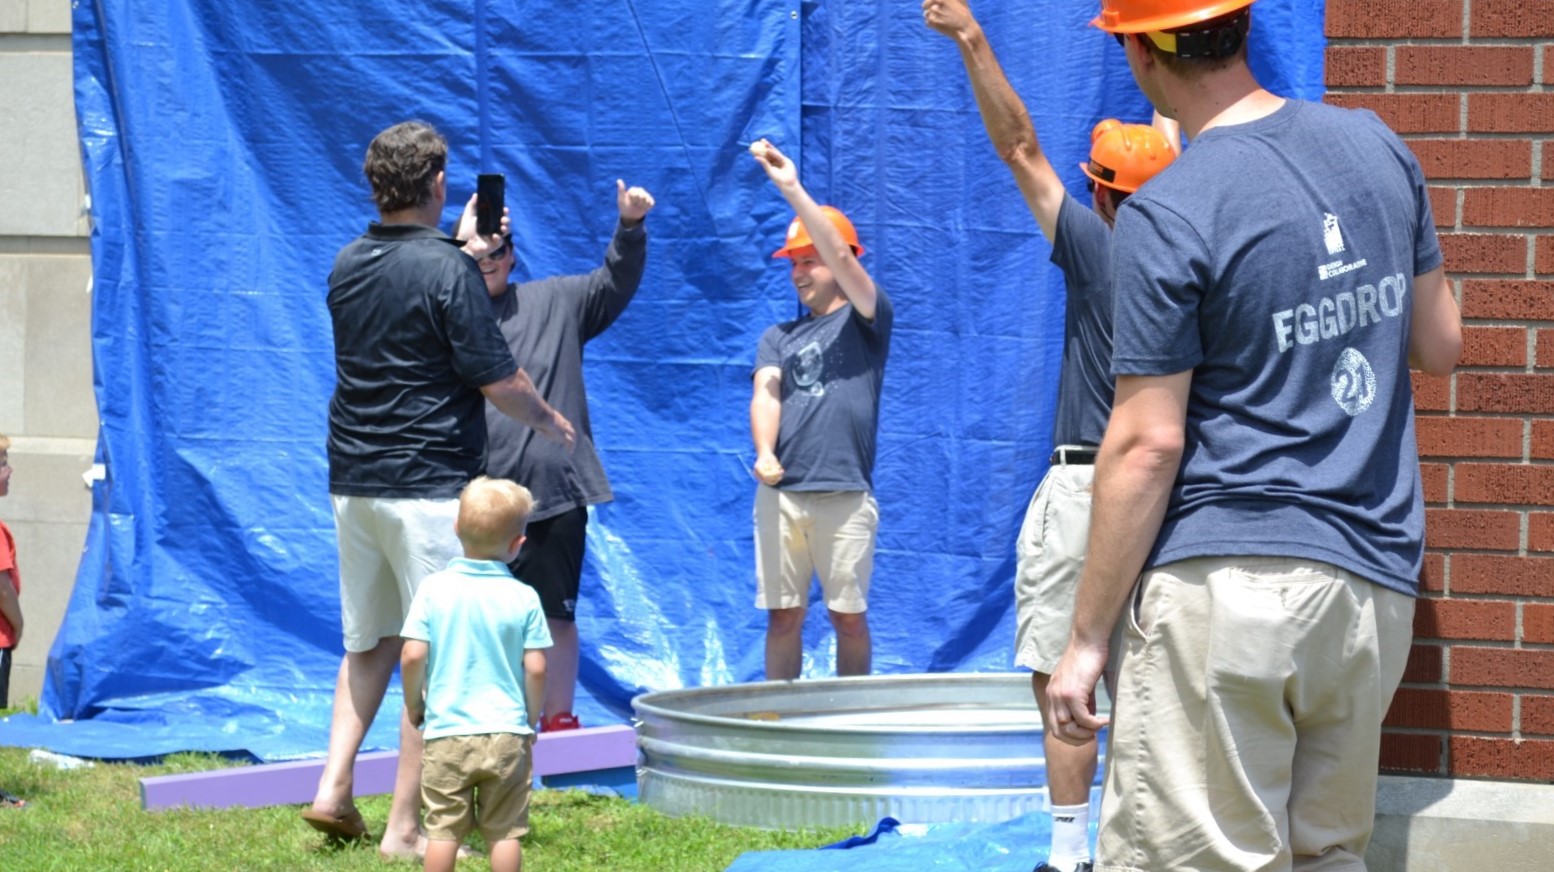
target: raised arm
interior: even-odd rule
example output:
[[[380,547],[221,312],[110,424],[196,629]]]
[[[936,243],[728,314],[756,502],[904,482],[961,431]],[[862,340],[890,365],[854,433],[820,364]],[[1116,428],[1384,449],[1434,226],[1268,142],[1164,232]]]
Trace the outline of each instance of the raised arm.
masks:
[[[817,203],[799,181],[794,163],[766,139],[761,139],[751,144],[750,151],[801,220],[808,231],[822,262],[830,269],[842,291],[859,315],[872,322],[875,315],[877,292],[873,280],[858,260],[851,247],[826,217]]]
[[[1066,194],[1061,181],[1042,150],[1027,109],[1008,81],[981,28],[964,0],[924,0],[922,7],[925,21],[930,28],[954,40],[959,48],[986,131],[996,152],[1009,168],[1029,208],[1049,242],[1054,238],[1059,210]]]
[[[623,180],[617,179],[617,204],[619,219],[605,254],[604,263],[587,276],[586,302],[583,320],[585,339],[591,339],[606,330],[622,313],[633,298],[639,286],[645,269],[646,253],[645,217],[655,204],[652,194],[640,187],[627,187]]]
[[[1458,363],[1463,343],[1460,313],[1442,266],[1414,278],[1412,317],[1409,348],[1409,365],[1428,374],[1438,376],[1448,375]]]

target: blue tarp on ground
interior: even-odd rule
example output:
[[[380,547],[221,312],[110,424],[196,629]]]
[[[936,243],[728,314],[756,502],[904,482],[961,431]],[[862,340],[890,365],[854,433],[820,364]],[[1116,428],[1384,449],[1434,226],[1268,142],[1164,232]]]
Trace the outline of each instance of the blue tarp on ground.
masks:
[[[744,148],[763,135],[793,152],[813,193],[852,215],[869,250],[864,262],[896,301],[898,325],[884,391],[876,485],[883,516],[871,609],[878,671],[998,670],[1010,665],[1014,531],[1048,454],[1062,324],[1061,279],[1008,174],[987,144],[954,44],[924,27],[916,3],[740,0],[339,0],[326,4],[97,0],[74,5],[76,98],[94,230],[94,350],[104,466],[76,587],[51,657],[41,716],[0,725],[0,741],[104,757],[135,757],[181,749],[245,750],[267,760],[321,752],[340,649],[335,550],[323,445],[333,368],[324,283],[335,251],[374,218],[359,163],[373,133],[409,116],[432,120],[450,139],[450,223],[481,170],[505,171],[523,272],[533,276],[588,270],[598,262],[613,222],[616,177],[655,192],[647,277],[633,306],[588,352],[594,426],[618,499],[594,513],[581,607],[585,722],[624,717],[635,692],[749,680],[761,674],[764,616],[753,608],[748,374],[760,330],[798,311],[783,266],[770,260],[790,214]],[[1049,155],[1077,193],[1090,126],[1108,114],[1142,122],[1149,116],[1113,40],[1086,26],[1095,2],[978,3],[993,45],[1030,108]],[[1313,0],[1260,0],[1253,39],[1263,80],[1282,94],[1321,95],[1322,4]],[[812,612],[806,673],[829,673],[833,656],[822,609]],[[393,746],[392,718],[381,718],[367,745]],[[92,729],[51,726],[53,719],[90,720]]]
[[[725,872],[852,872],[864,869],[876,872],[1027,872],[1045,858],[1050,835],[1050,815],[1037,811],[998,823],[946,823],[930,825],[902,825],[887,817],[866,836],[832,846],[841,850],[792,850],[748,852],[736,859]],[[1095,827],[1091,827],[1091,842],[1093,846]]]

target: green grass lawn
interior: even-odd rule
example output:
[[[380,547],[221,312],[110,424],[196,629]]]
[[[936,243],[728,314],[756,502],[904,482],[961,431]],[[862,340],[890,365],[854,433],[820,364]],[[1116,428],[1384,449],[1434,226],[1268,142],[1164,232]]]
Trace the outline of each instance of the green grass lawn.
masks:
[[[377,870],[420,868],[417,863],[384,864],[372,844],[332,847],[298,818],[299,805],[253,809],[150,811],[141,810],[138,778],[231,766],[230,762],[212,755],[179,754],[155,766],[99,763],[91,769],[63,770],[30,764],[27,749],[0,747],[0,787],[29,801],[29,809],[0,811],[0,870],[7,872],[62,870],[277,870]],[[531,804],[530,833],[523,841],[525,869],[540,872],[631,872],[706,872],[723,869],[744,851],[785,848],[811,848],[844,838],[855,830],[772,832],[734,828],[701,819],[671,818],[633,802],[572,791],[537,791]],[[387,815],[387,795],[362,798],[359,805],[370,826],[377,832]],[[489,870],[483,856],[461,860],[460,870]]]

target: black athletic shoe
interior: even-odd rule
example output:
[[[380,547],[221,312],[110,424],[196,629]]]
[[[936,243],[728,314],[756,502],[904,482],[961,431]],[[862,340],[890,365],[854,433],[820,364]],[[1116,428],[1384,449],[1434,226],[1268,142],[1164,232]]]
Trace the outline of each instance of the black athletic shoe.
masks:
[[[1048,864],[1047,862],[1043,861],[1034,868],[1031,872],[1063,872],[1061,870]],[[1092,872],[1093,866],[1092,862],[1086,861],[1075,866],[1072,872]]]

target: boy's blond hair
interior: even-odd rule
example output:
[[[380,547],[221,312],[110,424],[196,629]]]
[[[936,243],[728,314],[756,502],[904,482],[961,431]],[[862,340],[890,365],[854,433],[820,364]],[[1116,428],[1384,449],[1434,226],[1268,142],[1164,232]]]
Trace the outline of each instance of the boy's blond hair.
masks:
[[[509,480],[479,476],[463,489],[459,499],[458,534],[467,556],[473,558],[501,557],[513,539],[523,533],[534,504],[533,496],[526,488]]]
[[[0,433],[0,452],[4,452],[8,451],[11,445],[11,440],[4,433]]]

